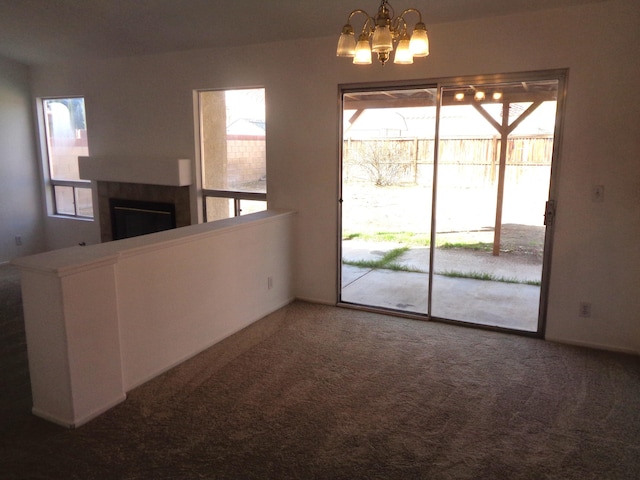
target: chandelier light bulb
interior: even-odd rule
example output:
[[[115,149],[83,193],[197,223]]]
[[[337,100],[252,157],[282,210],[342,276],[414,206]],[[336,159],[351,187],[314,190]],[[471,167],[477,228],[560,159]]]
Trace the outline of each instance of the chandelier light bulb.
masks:
[[[391,31],[389,26],[377,26],[374,30],[372,40],[372,44],[371,48],[372,52],[388,52],[393,50],[393,39]]]
[[[361,34],[357,43],[355,50],[355,55],[353,61],[354,64],[364,65],[365,64],[371,64],[372,62],[371,48],[370,47],[369,42],[365,34]]]
[[[354,32],[352,26],[347,24],[343,28],[343,30],[339,38],[337,50],[337,56],[342,57],[354,57],[355,55],[356,44]]]
[[[398,43],[394,58],[394,63],[399,64],[413,64],[413,55],[410,49],[410,41],[408,37],[405,33]]]
[[[425,24],[420,22],[414,28],[410,43],[411,49],[413,56],[420,57],[424,57],[429,55],[429,42],[426,28]]]

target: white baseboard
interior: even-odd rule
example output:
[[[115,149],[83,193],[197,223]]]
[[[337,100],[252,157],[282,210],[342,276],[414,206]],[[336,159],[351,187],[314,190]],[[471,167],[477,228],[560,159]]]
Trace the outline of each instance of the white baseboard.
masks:
[[[123,395],[104,405],[98,409],[82,417],[75,419],[61,419],[54,415],[50,414],[35,407],[32,408],[32,413],[37,416],[58,425],[68,428],[77,428],[95,418],[110,409],[126,400],[126,394]]]

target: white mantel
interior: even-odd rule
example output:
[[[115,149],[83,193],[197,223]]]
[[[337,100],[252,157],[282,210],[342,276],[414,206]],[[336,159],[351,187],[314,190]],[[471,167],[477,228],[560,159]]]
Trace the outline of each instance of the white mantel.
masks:
[[[79,157],[79,168],[80,178],[86,180],[145,184],[173,186],[190,186],[193,182],[191,168],[191,160],[153,157]]]

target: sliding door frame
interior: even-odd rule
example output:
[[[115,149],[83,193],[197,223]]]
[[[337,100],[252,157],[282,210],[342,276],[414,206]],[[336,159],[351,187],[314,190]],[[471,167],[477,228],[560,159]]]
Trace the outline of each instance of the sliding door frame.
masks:
[[[555,214],[557,207],[558,179],[569,69],[555,69],[553,70],[517,72],[510,73],[477,75],[394,82],[384,82],[349,84],[338,84],[338,110],[339,114],[338,129],[338,156],[339,178],[337,208],[338,233],[337,240],[337,252],[338,266],[337,270],[336,297],[338,306],[415,319],[456,324],[483,329],[506,332],[526,336],[544,338],[548,308],[549,286],[550,282]],[[436,88],[436,117],[435,121],[431,221],[431,245],[435,245],[437,196],[438,164],[440,115],[443,88],[469,85],[542,81],[553,80],[558,81],[557,99],[547,208],[544,213],[545,217],[545,227],[544,249],[539,304],[537,332],[530,332],[431,316],[432,304],[434,249],[430,249],[429,260],[427,314],[391,310],[379,307],[353,304],[341,301],[342,279],[342,226],[343,172],[343,98],[345,93],[420,88]]]
[[[423,81],[412,80],[393,82],[382,82],[343,84],[338,84],[338,159],[339,177],[337,211],[338,230],[337,241],[337,257],[338,261],[336,290],[337,306],[359,310],[392,315],[398,317],[416,319],[425,321],[430,319],[429,312],[430,304],[425,314],[352,303],[341,301],[342,287],[342,216],[343,194],[343,135],[344,127],[343,118],[344,104],[343,99],[345,93],[361,93],[369,91],[391,90],[436,89],[436,106],[439,110],[440,98],[438,80],[427,79]],[[431,271],[429,273],[429,285],[427,289],[428,302],[430,302]],[[433,216],[430,224],[433,226]]]

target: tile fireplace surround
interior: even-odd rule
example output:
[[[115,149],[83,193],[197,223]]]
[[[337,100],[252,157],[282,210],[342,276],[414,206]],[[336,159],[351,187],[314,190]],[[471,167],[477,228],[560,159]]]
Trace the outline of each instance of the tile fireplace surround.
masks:
[[[111,198],[140,201],[170,203],[176,206],[176,228],[191,225],[190,191],[191,179],[191,161],[184,159],[149,158],[130,158],[80,157],[79,164],[81,178],[95,181],[97,185],[98,201],[97,211],[100,224],[101,242],[112,241],[112,231],[109,202]]]
[[[176,228],[191,225],[191,219],[189,187],[182,187],[119,182],[113,182],[97,181],[98,197],[98,208],[100,223],[101,243],[113,240],[109,199],[134,200],[139,201],[169,203],[175,205],[176,221]]]

